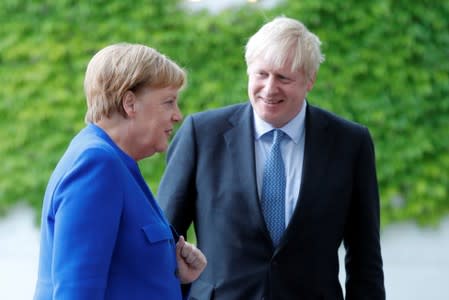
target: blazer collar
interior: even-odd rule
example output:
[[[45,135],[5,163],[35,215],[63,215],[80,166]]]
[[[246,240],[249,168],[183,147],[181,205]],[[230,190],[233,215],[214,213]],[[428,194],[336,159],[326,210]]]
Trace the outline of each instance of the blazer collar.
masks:
[[[257,188],[255,159],[254,150],[254,132],[252,106],[248,103],[237,107],[237,109],[228,119],[230,127],[224,134],[224,138],[228,149],[233,159],[231,163],[235,166],[237,179],[234,184],[242,188],[238,188],[242,198],[248,201],[242,201],[242,205],[249,205],[253,214],[247,217],[257,218],[257,223],[260,224],[259,229],[266,236],[267,241],[271,241],[265,222],[260,204]]]
[[[334,137],[328,134],[329,121],[321,111],[308,103],[306,110],[305,123],[305,138],[304,163],[301,186],[298,204],[282,238],[279,245],[275,250],[275,256],[287,244],[289,238],[295,238],[297,232],[305,229],[302,223],[308,212],[316,206],[321,204],[313,202],[313,191],[319,187],[320,180],[325,174],[332,146],[334,142]],[[239,106],[236,110],[228,119],[230,126],[228,130],[224,133],[224,138],[229,151],[234,159],[233,163],[238,170],[236,173],[238,177],[235,184],[242,186],[242,198],[248,199],[247,205],[255,208],[253,217],[258,218],[260,229],[266,236],[267,240],[271,241],[262,212],[258,195],[256,179],[254,149],[254,134],[252,106],[248,103]]]
[[[279,245],[275,252],[275,256],[287,244],[289,238],[296,238],[299,236],[307,236],[302,232],[307,229],[303,222],[307,219],[307,214],[321,204],[316,202],[314,198],[314,191],[319,189],[320,180],[325,175],[333,143],[335,138],[328,133],[329,120],[319,109],[309,104],[306,111],[305,130],[305,139],[304,158],[302,179],[298,203],[294,211],[289,224],[286,229]]]

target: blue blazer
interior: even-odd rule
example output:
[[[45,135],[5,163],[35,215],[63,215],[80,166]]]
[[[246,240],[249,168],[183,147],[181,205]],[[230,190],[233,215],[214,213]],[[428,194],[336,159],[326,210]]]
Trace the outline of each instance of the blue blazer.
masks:
[[[338,250],[343,240],[346,250],[346,299],[384,300],[385,296],[379,234],[379,198],[375,166],[374,149],[369,132],[365,127],[345,120],[309,104],[306,109],[304,163],[300,193],[295,210],[278,246],[274,247],[265,224],[258,196],[255,170],[253,121],[252,108],[249,103],[245,103],[196,114],[186,118],[173,140],[168,152],[166,170],[158,190],[158,199],[177,232],[184,233],[194,222],[198,244],[208,259],[208,265],[198,280],[193,283],[190,292],[191,299],[208,300],[244,300],[263,299],[269,300],[316,299],[344,299],[338,276],[339,271]]]
[[[91,123],[74,138],[52,174],[47,187],[42,210],[39,271],[34,300],[62,299],[67,300],[121,299],[145,299],[178,300],[182,298],[180,283],[176,275],[175,242],[170,227],[143,178],[136,162],[116,146],[103,130]]]

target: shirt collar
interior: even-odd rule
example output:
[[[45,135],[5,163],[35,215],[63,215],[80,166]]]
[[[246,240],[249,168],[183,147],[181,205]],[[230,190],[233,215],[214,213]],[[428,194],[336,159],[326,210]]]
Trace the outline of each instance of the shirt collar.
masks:
[[[305,114],[307,105],[307,101],[304,101],[304,104],[300,112],[291,120],[287,124],[280,128],[283,132],[287,134],[295,143],[298,143],[303,132],[305,127]],[[274,129],[275,129],[272,125],[266,122],[260,118],[253,108],[254,123],[255,135],[256,140],[258,140],[266,133]]]

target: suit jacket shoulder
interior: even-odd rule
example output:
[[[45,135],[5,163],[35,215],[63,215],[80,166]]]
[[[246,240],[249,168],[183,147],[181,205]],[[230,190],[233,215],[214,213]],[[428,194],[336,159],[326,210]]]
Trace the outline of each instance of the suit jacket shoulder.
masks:
[[[331,112],[313,105],[308,104],[308,111],[305,117],[308,117],[308,121],[312,121],[316,124],[320,124],[323,126],[329,126],[337,130],[346,130],[355,131],[366,130],[365,126],[356,122],[343,118],[343,117]]]
[[[249,103],[239,103],[223,107],[195,113],[188,117],[193,119],[195,123],[199,126],[209,126],[220,127],[232,125],[239,121],[243,117],[248,117],[245,113],[252,109]],[[223,122],[223,120],[228,120],[228,122]]]

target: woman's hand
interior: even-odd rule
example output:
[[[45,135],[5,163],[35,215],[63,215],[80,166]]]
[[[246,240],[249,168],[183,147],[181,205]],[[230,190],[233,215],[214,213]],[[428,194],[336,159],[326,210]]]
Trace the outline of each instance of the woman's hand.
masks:
[[[184,237],[180,236],[178,241],[176,245],[176,254],[178,269],[178,277],[182,284],[190,283],[198,278],[201,273],[207,265],[207,261],[204,255],[196,246],[185,241]]]

